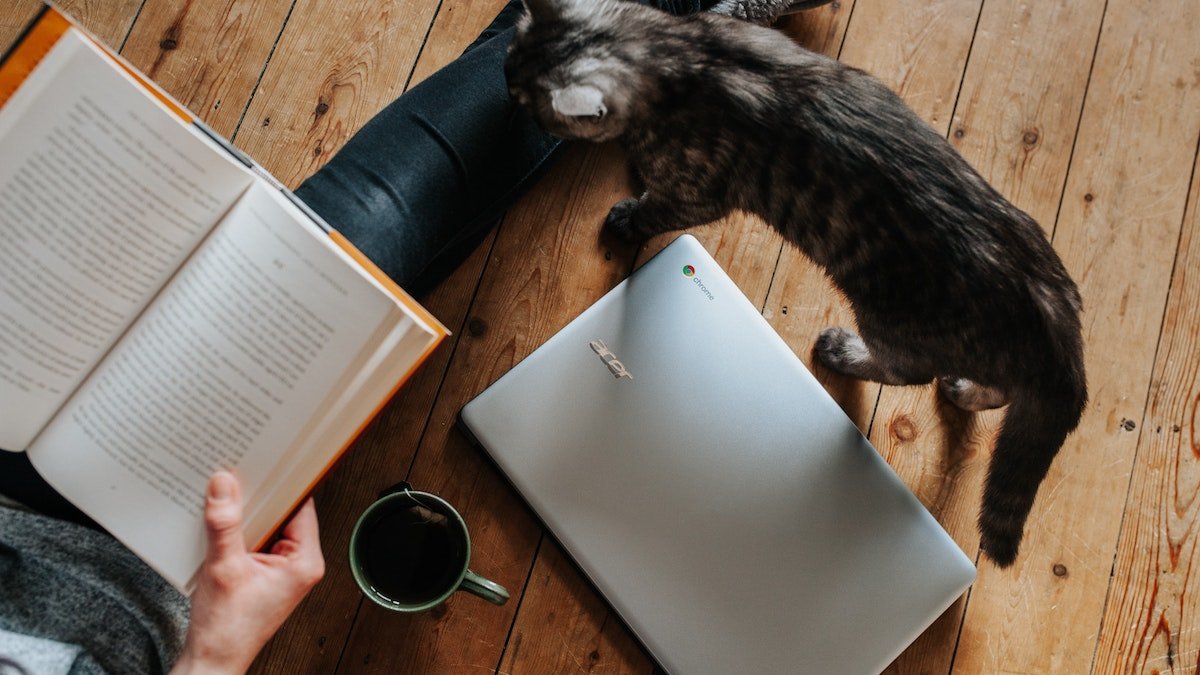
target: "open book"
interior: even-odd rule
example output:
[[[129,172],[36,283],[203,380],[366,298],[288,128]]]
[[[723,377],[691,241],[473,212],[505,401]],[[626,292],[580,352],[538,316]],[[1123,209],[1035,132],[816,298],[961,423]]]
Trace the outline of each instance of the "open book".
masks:
[[[444,328],[351,246],[263,172],[193,120],[187,112],[49,6],[0,64],[0,448],[24,453],[47,481],[180,589],[189,590],[205,554],[202,508],[207,478],[218,467],[234,469],[244,487],[248,544],[261,546],[404,381],[446,335]]]

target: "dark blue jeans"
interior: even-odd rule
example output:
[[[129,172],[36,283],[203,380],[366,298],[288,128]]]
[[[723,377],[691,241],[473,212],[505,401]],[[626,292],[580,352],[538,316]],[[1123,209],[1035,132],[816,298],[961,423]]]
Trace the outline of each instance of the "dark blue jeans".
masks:
[[[446,276],[468,255],[508,208],[545,172],[559,152],[561,141],[541,131],[509,97],[502,68],[515,21],[523,10],[520,1],[512,0],[461,57],[410,90],[369,121],[328,164],[301,185],[295,193],[403,287],[415,295],[423,294]],[[641,0],[675,14],[697,12],[717,0]]]
[[[509,98],[502,67],[516,20],[523,10],[519,0],[512,0],[463,55],[394,101],[370,121],[327,164],[295,190],[297,195],[410,293],[419,296],[437,284],[469,254],[501,216],[550,166],[562,142],[542,132]],[[49,486],[31,467],[25,455],[0,451],[0,493],[46,514],[90,525],[95,524]],[[710,6],[717,0],[638,0],[676,14],[695,12]]]

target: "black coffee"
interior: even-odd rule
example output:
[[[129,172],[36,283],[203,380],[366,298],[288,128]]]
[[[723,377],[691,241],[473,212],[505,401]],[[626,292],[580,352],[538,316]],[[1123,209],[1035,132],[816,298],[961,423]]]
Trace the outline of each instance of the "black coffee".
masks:
[[[405,499],[398,499],[386,512],[373,516],[360,530],[357,542],[358,555],[367,579],[373,590],[391,602],[404,605],[420,605],[435,599],[450,590],[465,566],[467,553],[463,533],[458,521],[417,503],[407,504]]]

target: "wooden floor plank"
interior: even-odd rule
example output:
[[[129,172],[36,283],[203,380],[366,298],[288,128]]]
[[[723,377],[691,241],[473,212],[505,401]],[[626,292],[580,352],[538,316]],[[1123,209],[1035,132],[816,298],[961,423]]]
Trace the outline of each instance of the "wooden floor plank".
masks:
[[[1200,672],[1200,508],[1200,172],[1193,171],[1193,183],[1165,319],[1152,379],[1150,404],[1141,430],[1132,482],[1093,671],[1097,673],[1126,672]],[[1195,80],[1189,86],[1200,87]]]
[[[553,673],[580,671],[600,674],[654,673],[654,662],[637,640],[555,541],[546,536],[541,544],[499,672],[509,675]]]
[[[76,20],[111,49],[119,50],[142,5],[143,0],[63,0],[56,2],[58,7]],[[42,5],[41,0],[5,0],[0,9],[0,53],[17,38]]]
[[[1066,178],[1095,47],[1105,8],[1104,0],[1030,3],[1018,0],[989,1],[984,4],[952,124],[949,140],[996,189],[1035,218],[1051,236]]]
[[[147,0],[122,53],[130,61],[223,136],[231,137],[253,93],[291,6],[290,1],[264,3],[253,0],[226,0],[198,3],[185,0]]]
[[[562,672],[578,664],[594,672],[647,672],[654,663],[588,580],[570,563],[556,541],[548,537],[542,543],[500,670],[506,673],[527,673]],[[783,240],[761,220],[737,213],[717,223],[689,229],[727,271],[755,306],[763,306]],[[852,2],[840,3],[791,17],[779,27],[809,49],[835,56],[842,41]],[[644,244],[639,251],[638,263],[643,263],[680,235],[671,232]]]
[[[221,134],[229,136],[250,98],[290,6],[286,3],[259,3],[248,0],[197,3],[187,0],[126,0],[109,3],[76,1],[60,3],[62,7],[113,49],[125,44],[121,55]],[[0,10],[0,31],[19,24],[12,17],[31,17],[41,2],[18,0]]]
[[[19,36],[36,14],[42,3],[37,0],[11,0],[0,7],[0,53],[7,49]]]
[[[1141,2],[1109,0],[1054,238],[1055,247],[1080,286],[1084,301],[1085,354],[1091,399],[1079,430],[1066,443],[1037,499],[1021,554],[1012,570],[983,565],[971,596],[955,666],[963,672],[1087,672],[1092,661],[1143,416],[1200,127],[1200,90],[1191,84],[1200,56],[1200,43],[1193,38],[1200,23],[1200,4],[1188,3],[1157,4],[1152,12]]]
[[[434,23],[422,49],[409,86],[414,86],[459,56],[492,21],[506,4],[508,0],[443,0]]]
[[[297,0],[243,123],[233,141],[290,188],[317,170],[358,128],[403,91],[439,4],[437,0],[347,0],[340,2]]]
[[[863,69],[879,78],[901,94],[904,100],[919,116],[944,133],[951,116],[980,10],[982,0],[937,0],[915,3],[900,3],[887,0],[857,0],[840,57],[841,61]]]

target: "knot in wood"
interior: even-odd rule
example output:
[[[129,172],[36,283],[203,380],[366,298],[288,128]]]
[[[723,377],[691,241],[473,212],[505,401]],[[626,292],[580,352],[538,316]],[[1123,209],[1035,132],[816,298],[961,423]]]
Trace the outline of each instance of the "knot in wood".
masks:
[[[1039,133],[1034,128],[1029,130],[1025,131],[1022,137],[1022,142],[1025,146],[1030,147],[1036,146],[1040,139]]]
[[[916,426],[907,415],[901,415],[892,421],[890,425],[890,430],[893,436],[900,441],[905,442],[911,441],[916,437],[918,432]]]
[[[178,46],[178,43],[176,39],[167,37],[160,41],[159,45],[162,50],[167,51],[175,50]]]
[[[468,333],[473,337],[481,337],[487,332],[488,326],[485,321],[477,317],[474,317],[469,320],[467,325]]]
[[[1055,563],[1052,568],[1053,574],[1058,577],[1068,577],[1068,572],[1066,566],[1060,563]]]

